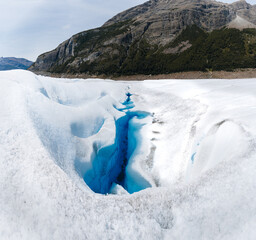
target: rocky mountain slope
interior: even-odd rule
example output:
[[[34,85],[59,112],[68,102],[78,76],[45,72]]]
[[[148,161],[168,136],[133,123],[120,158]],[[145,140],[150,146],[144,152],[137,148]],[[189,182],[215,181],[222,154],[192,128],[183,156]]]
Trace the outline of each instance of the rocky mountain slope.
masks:
[[[146,74],[154,74],[193,70],[227,70],[238,68],[254,67],[256,63],[256,5],[251,5],[243,0],[230,4],[226,4],[212,0],[151,0],[145,3],[118,14],[108,21],[101,27],[76,34],[52,51],[39,56],[37,60],[29,70],[36,71],[42,71],[54,73],[76,73],[115,75]]]
[[[30,61],[26,59],[22,58],[6,57],[8,58],[1,57],[0,60],[0,71],[4,70],[21,69],[27,69],[31,66],[33,62]]]

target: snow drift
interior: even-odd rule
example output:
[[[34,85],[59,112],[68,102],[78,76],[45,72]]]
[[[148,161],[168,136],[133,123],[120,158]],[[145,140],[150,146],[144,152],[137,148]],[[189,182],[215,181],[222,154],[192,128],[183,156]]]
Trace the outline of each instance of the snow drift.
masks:
[[[197,239],[255,239],[256,206],[254,202],[256,195],[256,186],[255,175],[256,167],[255,156],[256,84],[255,79],[231,80],[172,80],[136,82],[117,82],[106,80],[57,79],[39,76],[26,71],[9,71],[0,73],[0,114],[0,235],[2,239]]]

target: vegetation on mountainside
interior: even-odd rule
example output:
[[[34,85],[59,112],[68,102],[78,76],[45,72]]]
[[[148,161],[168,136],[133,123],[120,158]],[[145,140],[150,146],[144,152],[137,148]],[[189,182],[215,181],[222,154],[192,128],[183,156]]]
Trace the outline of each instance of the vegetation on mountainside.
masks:
[[[89,30],[81,34],[77,34],[76,39],[76,43],[75,54],[78,54],[85,49],[89,48],[97,47],[98,44],[102,44],[105,41],[116,36],[126,32],[128,31],[130,20],[126,20],[128,21],[124,21],[113,24],[109,26],[99,28],[95,29]]]
[[[98,31],[94,30],[89,31],[85,34],[78,37],[77,40],[76,54],[80,54],[81,58],[83,54],[88,55],[88,50],[84,52],[84,49],[91,49],[98,52],[100,56],[94,61],[85,61],[77,68],[72,68],[69,64],[72,60],[62,65],[52,67],[52,72],[86,73],[93,74],[118,75],[147,74],[159,74],[186,71],[231,70],[238,68],[252,68],[256,67],[256,29],[248,29],[242,30],[224,28],[210,32],[206,32],[195,25],[187,27],[174,41],[165,46],[159,46],[150,44],[145,38],[133,40],[132,44],[119,44],[111,43],[106,46],[110,50],[101,55],[103,42],[110,38],[127,32],[128,22],[122,22],[102,29]],[[189,43],[189,47],[183,51],[179,51],[172,53],[166,53],[165,49],[178,48],[179,50],[179,45],[184,42]],[[132,41],[131,36],[126,35],[123,41]]]

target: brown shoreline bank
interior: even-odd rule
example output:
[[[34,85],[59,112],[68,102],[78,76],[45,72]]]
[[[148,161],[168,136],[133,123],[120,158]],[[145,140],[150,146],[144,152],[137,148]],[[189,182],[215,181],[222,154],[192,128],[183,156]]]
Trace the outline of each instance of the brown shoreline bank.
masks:
[[[139,81],[142,80],[146,80],[169,79],[239,79],[252,78],[256,78],[256,68],[254,69],[240,69],[232,71],[223,71],[201,72],[199,71],[181,72],[167,74],[153,75],[142,75],[118,76],[119,77],[111,76],[100,75],[98,76],[94,75],[80,74],[60,74],[45,72],[34,72],[35,74],[52,77],[59,78],[81,78],[85,79],[94,78],[106,79],[119,80],[126,80],[124,81],[135,80]]]

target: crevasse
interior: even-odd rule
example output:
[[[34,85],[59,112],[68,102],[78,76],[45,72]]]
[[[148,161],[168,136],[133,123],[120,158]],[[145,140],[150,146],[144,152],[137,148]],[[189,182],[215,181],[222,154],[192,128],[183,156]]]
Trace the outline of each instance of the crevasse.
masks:
[[[131,111],[135,104],[131,100],[132,93],[127,93],[127,99],[123,104],[123,108],[116,109],[125,113],[125,115],[115,121],[116,133],[115,140],[114,144],[100,149],[98,149],[95,143],[93,147],[94,151],[92,161],[94,176],[93,180],[86,172],[83,177],[83,178],[86,183],[94,192],[98,193],[105,194],[109,193],[111,188],[113,184],[118,184],[131,193],[138,191],[150,186],[146,180],[141,183],[137,183],[137,186],[132,186],[132,190],[127,189],[127,181],[125,181],[127,173],[126,168],[130,158],[134,152],[137,147],[138,141],[134,133],[140,129],[143,124],[139,124],[137,120],[135,124],[132,118],[142,119],[150,115],[148,112],[138,111]]]

